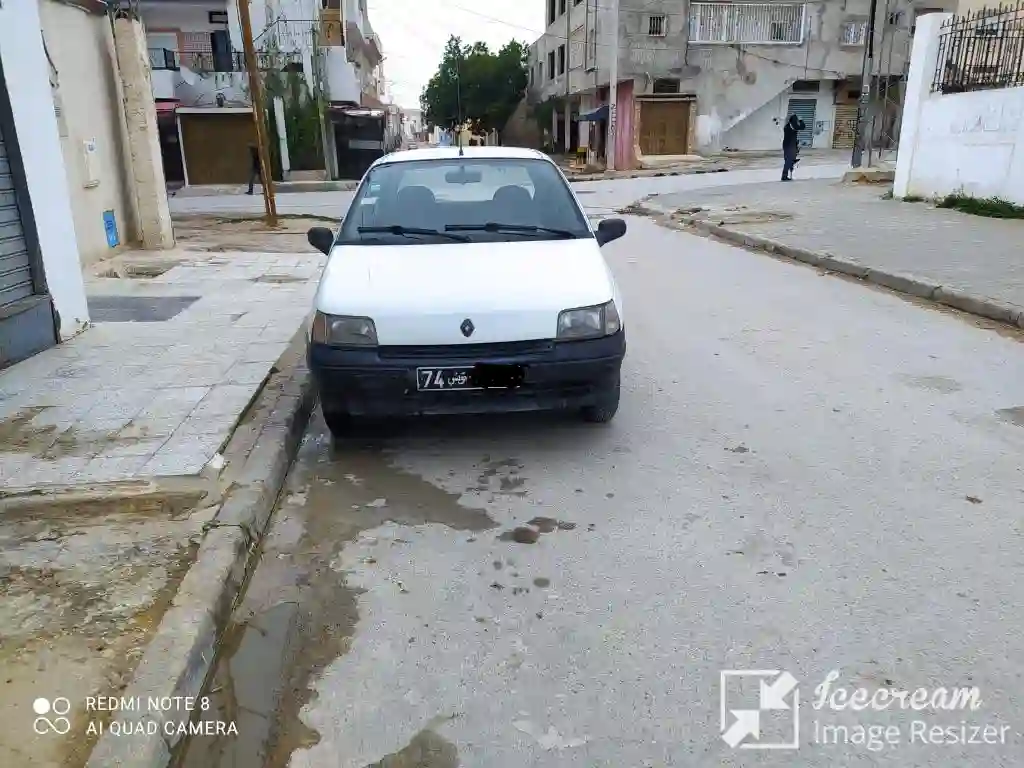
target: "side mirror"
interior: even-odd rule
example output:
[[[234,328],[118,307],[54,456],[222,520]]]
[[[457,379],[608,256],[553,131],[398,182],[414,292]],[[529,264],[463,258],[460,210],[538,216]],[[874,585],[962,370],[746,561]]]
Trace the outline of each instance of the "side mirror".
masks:
[[[597,243],[601,246],[620,238],[625,235],[627,228],[626,222],[620,218],[610,218],[602,220],[599,224],[596,234]]]
[[[309,244],[325,255],[329,255],[334,242],[334,233],[328,228],[319,226],[310,228],[307,233],[307,239]]]

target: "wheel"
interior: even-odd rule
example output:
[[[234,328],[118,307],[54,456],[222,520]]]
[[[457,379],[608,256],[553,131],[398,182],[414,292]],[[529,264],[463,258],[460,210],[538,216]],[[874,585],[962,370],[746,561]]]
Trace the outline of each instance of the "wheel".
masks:
[[[614,387],[601,395],[596,403],[582,408],[581,414],[585,422],[602,424],[610,422],[616,415],[620,399],[620,382],[617,378]]]
[[[334,439],[340,439],[348,435],[352,427],[352,418],[349,414],[342,412],[324,411],[323,415],[327,426]]]

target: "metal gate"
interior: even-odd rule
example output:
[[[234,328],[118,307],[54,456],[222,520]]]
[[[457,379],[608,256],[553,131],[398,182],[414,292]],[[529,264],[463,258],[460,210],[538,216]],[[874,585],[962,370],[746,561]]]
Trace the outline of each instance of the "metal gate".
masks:
[[[807,99],[791,98],[788,105],[787,120],[790,115],[795,115],[803,121],[805,125],[805,129],[798,132],[798,138],[799,146],[804,147],[808,147],[812,146],[814,128],[817,99]]]
[[[24,174],[4,74],[0,67],[0,369],[54,345],[56,341],[56,326],[50,298],[47,294],[39,263],[34,221],[24,181]]]

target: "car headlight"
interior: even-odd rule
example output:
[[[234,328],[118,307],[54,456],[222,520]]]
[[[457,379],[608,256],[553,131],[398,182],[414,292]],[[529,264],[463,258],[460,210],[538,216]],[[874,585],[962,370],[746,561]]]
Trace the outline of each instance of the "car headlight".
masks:
[[[372,319],[364,317],[330,315],[317,311],[313,320],[311,339],[314,343],[318,343],[336,346],[376,346],[378,342],[375,326]]]
[[[565,310],[560,313],[558,317],[556,340],[576,340],[602,337],[617,333],[621,328],[621,322],[614,300],[601,305]]]

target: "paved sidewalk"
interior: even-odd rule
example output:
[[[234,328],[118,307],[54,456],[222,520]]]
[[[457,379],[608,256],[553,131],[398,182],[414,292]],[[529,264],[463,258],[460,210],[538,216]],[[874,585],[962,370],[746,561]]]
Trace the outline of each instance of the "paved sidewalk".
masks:
[[[196,475],[214,456],[308,312],[323,257],[319,255],[224,254],[219,258],[191,259],[152,279],[92,278],[86,287],[95,326],[68,342],[0,372],[0,488],[30,487],[41,484],[105,482],[143,476]]]
[[[843,184],[829,181],[798,181],[790,184],[770,183],[654,196],[647,203],[660,210],[684,210],[695,220],[722,226],[726,231],[805,251],[809,261],[814,254],[833,256],[871,270],[917,279],[907,292],[932,298],[990,318],[979,304],[1005,308],[1010,315],[1024,311],[1024,261],[1020,256],[1024,235],[1024,221],[990,219],[937,208],[927,203],[907,203],[885,198],[886,185]],[[942,291],[952,296],[972,297],[981,301],[943,301]],[[993,318],[1016,322],[1012,317]]]
[[[297,354],[289,345],[307,315],[324,257],[307,246],[303,253],[200,253],[184,251],[120,256],[116,262],[153,276],[130,279],[97,275],[86,280],[94,326],[68,342],[0,372],[0,594],[0,661],[5,677],[0,700],[9,716],[0,724],[0,765],[83,765],[98,735],[85,729],[108,713],[86,713],[87,696],[117,696],[131,677],[197,555],[225,497],[240,488],[238,475],[265,423],[262,407],[249,408],[287,348],[289,360]],[[65,737],[33,734],[32,701],[38,697],[64,697],[71,701],[73,730]],[[159,655],[173,664],[186,652],[177,647]],[[219,583],[202,586],[215,597],[221,594]],[[182,639],[199,628],[181,623]],[[99,274],[114,274],[109,263],[94,268]]]

